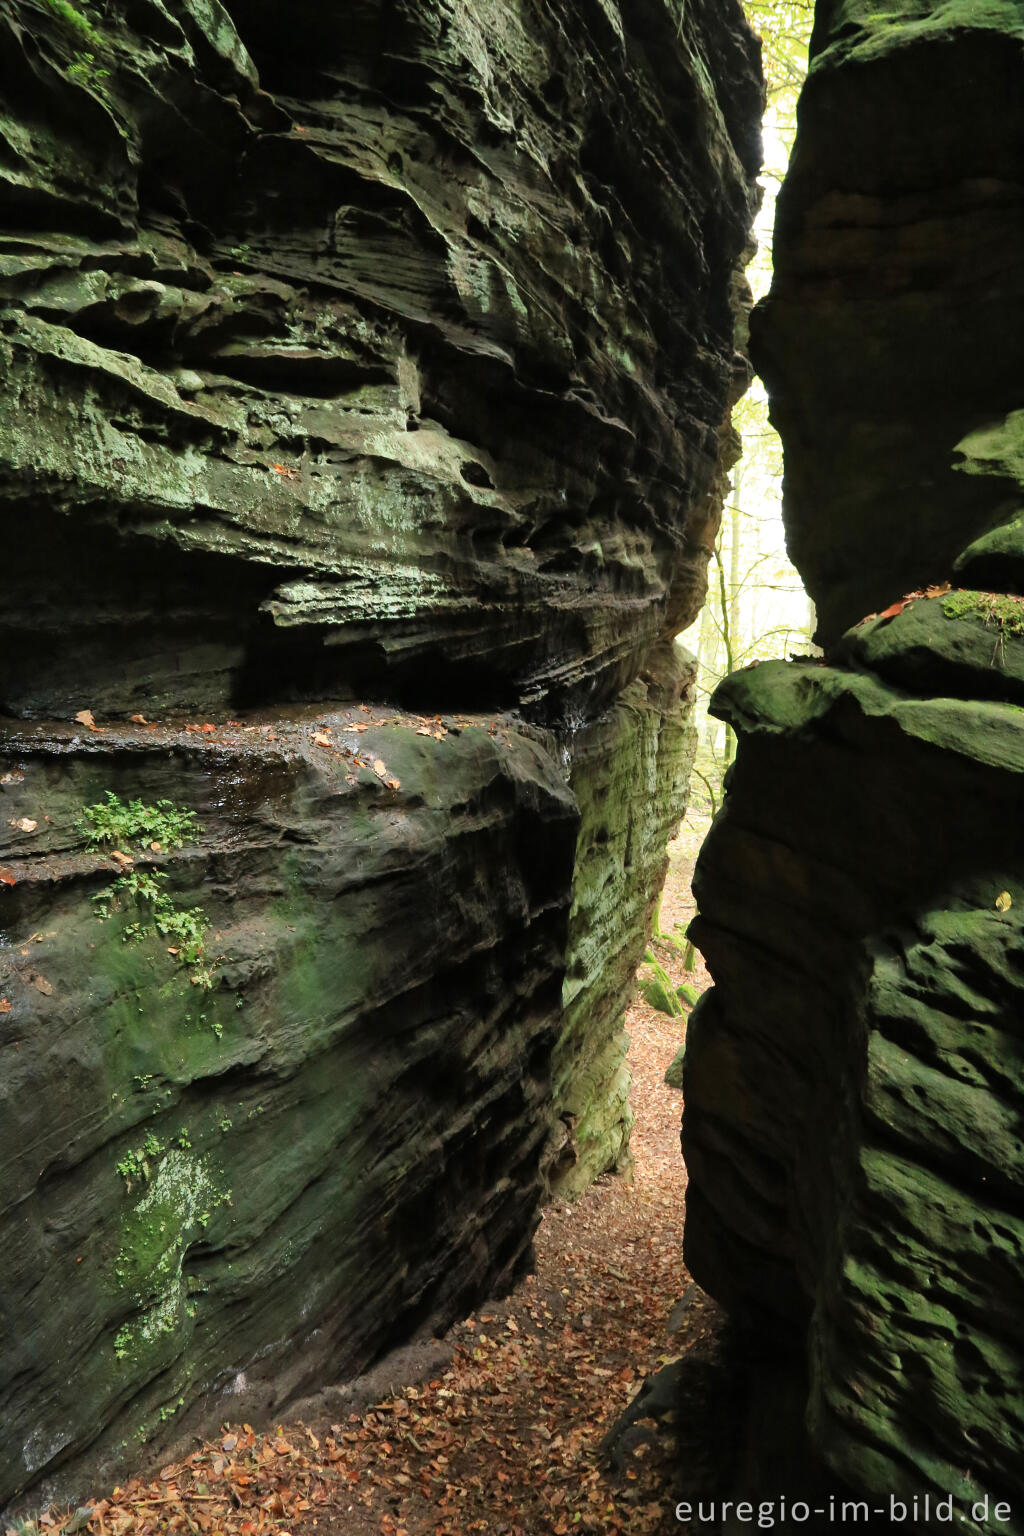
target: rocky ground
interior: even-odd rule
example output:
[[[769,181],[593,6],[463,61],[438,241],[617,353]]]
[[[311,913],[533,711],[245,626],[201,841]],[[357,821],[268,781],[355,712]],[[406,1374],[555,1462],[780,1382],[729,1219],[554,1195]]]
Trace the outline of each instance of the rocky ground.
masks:
[[[710,1368],[718,1347],[719,1313],[685,1275],[681,1255],[684,1172],[679,1153],[680,1094],[664,1084],[664,1072],[683,1039],[683,1026],[636,999],[630,1010],[634,1172],[631,1182],[605,1176],[575,1205],[549,1208],[538,1232],[536,1269],[507,1298],[484,1307],[440,1341],[428,1340],[398,1352],[359,1383],[327,1391],[266,1432],[227,1422],[218,1441],[187,1447],[150,1479],[136,1478],[68,1516],[56,1510],[42,1518],[52,1535],[86,1527],[97,1536],[141,1536],[170,1529],[200,1536],[306,1536],[313,1531],[331,1536],[557,1536],[584,1530],[608,1536],[648,1536],[683,1529],[674,1519],[674,1502],[706,1491],[716,1455]],[[681,930],[693,911],[688,882],[705,825],[685,826],[670,850],[671,864],[661,911],[662,931]],[[682,1358],[677,1391],[648,1390],[625,1427],[621,1417],[655,1372]],[[658,954],[673,980],[708,985],[706,972],[684,973],[679,951],[662,942]]]

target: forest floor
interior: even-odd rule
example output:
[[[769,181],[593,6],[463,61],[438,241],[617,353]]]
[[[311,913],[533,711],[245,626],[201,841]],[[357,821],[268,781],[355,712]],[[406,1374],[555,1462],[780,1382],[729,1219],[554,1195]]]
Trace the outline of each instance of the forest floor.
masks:
[[[90,1503],[89,1536],[141,1536],[169,1529],[202,1536],[537,1536],[582,1532],[613,1536],[656,1536],[685,1529],[674,1519],[675,1500],[699,1498],[708,1487],[716,1452],[707,1401],[721,1320],[716,1308],[685,1275],[681,1249],[685,1175],[679,1148],[681,1093],[666,1086],[663,1075],[683,1040],[685,1021],[656,1012],[637,997],[627,1016],[635,1114],[633,1181],[606,1175],[574,1205],[548,1207],[536,1237],[536,1269],[507,1297],[482,1308],[420,1354],[420,1369],[371,1374],[377,1392],[369,1400],[332,1388],[263,1433],[235,1424],[146,1480],[139,1478]],[[692,912],[689,877],[706,824],[685,825],[672,847],[661,911],[662,932],[681,931]],[[603,1440],[651,1375],[681,1356],[683,1377],[656,1429],[657,1408],[607,1446]],[[655,946],[673,981],[709,985],[701,959],[694,974],[683,972],[680,951],[666,943]],[[42,1520],[53,1536],[70,1525],[56,1510]],[[81,1532],[86,1510],[69,1522]]]

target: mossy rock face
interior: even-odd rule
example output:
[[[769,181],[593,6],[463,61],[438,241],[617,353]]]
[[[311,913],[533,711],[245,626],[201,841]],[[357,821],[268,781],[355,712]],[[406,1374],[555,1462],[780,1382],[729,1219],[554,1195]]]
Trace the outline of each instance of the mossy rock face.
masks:
[[[104,1476],[189,1427],[231,1414],[263,1413],[301,1388],[356,1372],[404,1328],[448,1321],[515,1275],[524,1263],[544,1186],[542,1153],[552,1110],[551,1045],[558,1029],[578,813],[556,755],[538,738],[483,720],[425,737],[418,720],[356,711],[283,719],[202,734],[168,728],[5,730],[0,747],[4,794],[0,1036],[7,1098],[0,1128],[6,1334],[0,1480],[6,1498],[28,1484],[70,1487],[85,1451]],[[160,935],[129,936],[130,908],[101,920],[93,898],[121,874],[109,851],[88,849],[79,815],[108,791],[151,805],[163,798],[198,814],[199,840],[169,853],[133,849],[137,868],[162,869],[174,900],[207,913],[212,987],[196,986]],[[464,806],[474,805],[472,825],[450,834]]]
[[[685,1045],[680,1047],[666,1071],[664,1080],[667,1085],[678,1090],[683,1090]]]
[[[639,989],[645,1001],[651,1007],[658,1011],[671,1016],[678,1016],[680,1007],[674,993],[664,985],[660,978],[652,977],[639,981]]]
[[[689,983],[682,983],[675,989],[677,995],[686,1006],[691,1009],[695,1007],[701,996],[701,992],[697,987]]]
[[[667,870],[666,844],[682,817],[696,737],[689,720],[693,669],[671,644],[649,666],[647,680],[626,690],[616,711],[569,737],[570,781],[581,811],[565,982],[563,1028],[554,1053],[555,1097],[561,1119],[551,1151],[551,1182],[561,1199],[578,1197],[599,1173],[626,1163],[633,1114],[628,1103],[629,1075],[624,1065],[628,1041],[624,1028],[625,1011],[633,997],[637,967],[642,963],[656,894]]]
[[[1024,710],[1003,701],[909,694],[864,667],[870,655],[887,676],[967,677],[974,630],[992,634],[973,611],[946,617],[939,597],[848,635],[843,643],[859,670],[808,663],[770,663],[730,679],[716,697],[716,709],[739,730],[739,747],[726,804],[697,862],[695,935],[715,982],[689,1020],[685,1072],[684,1147],[688,1171],[686,1258],[697,1281],[726,1304],[809,1339],[808,1423],[817,1449],[857,1494],[949,1495],[965,1505],[1015,1486],[1024,1420],[1024,1341],[1017,1310],[1024,1231],[1021,1215],[1024,1017],[1024,833],[1018,809],[1024,780]],[[967,653],[951,654],[948,638],[963,624],[972,628]],[[1015,661],[1004,675],[994,665],[990,691],[1015,688]],[[973,1426],[970,1465],[963,1458],[963,1425]]]

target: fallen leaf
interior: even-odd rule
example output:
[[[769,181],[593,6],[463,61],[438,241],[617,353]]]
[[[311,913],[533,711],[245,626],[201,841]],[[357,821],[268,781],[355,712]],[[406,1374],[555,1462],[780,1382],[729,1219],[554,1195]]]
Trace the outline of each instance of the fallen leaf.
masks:
[[[216,731],[218,727],[216,725],[207,722],[202,724],[200,727],[201,732],[206,733],[212,733]]]
[[[173,956],[177,956],[180,952],[179,947],[168,947],[167,952]]]
[[[53,990],[53,986],[47,979],[40,975],[36,975],[33,979],[33,984],[38,991],[44,995],[48,996],[52,994]]]
[[[234,1450],[238,1443],[238,1439],[236,1435],[232,1434],[228,1434],[222,1440],[221,1447],[226,1453]]]
[[[378,777],[382,779],[386,778],[388,771],[385,763],[380,759],[375,759],[372,765],[372,770]]]
[[[138,713],[130,715],[130,722],[142,725],[148,725],[149,723],[142,714]]]
[[[995,901],[995,908],[1000,911],[1008,911],[1012,905],[1012,897],[1008,891],[1003,891],[997,897]]]
[[[8,870],[0,868],[0,883],[11,886],[15,885],[17,881],[16,877]]]
[[[384,781],[387,788],[394,790],[399,790],[401,786],[400,781],[394,777],[389,777]]]
[[[313,734],[313,743],[322,747],[331,747],[333,744],[327,735],[321,731]]]
[[[109,856],[123,868],[129,868],[134,866],[134,859],[119,850],[113,850]]]
[[[75,720],[87,727],[90,731],[98,732],[102,729],[96,725],[92,711],[88,709],[83,709],[74,716]]]
[[[13,1006],[5,996],[0,999],[0,1014],[4,1014],[10,1012]]]
[[[12,819],[9,824],[13,827],[26,833],[34,832],[38,826],[38,821],[25,817],[16,820]]]
[[[153,840],[149,845],[150,851],[157,852],[162,852],[162,844],[158,841]]]
[[[22,772],[15,770],[11,770],[0,776],[0,784],[5,785],[23,782],[25,776]]]

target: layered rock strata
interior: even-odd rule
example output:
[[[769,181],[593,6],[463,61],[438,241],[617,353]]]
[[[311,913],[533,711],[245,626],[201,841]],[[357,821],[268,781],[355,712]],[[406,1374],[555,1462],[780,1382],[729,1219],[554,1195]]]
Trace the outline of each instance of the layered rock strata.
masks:
[[[1024,131],[1021,84],[1024,32],[1019,5],[899,1],[882,9],[862,0],[833,0],[818,5],[810,70],[800,104],[798,140],[778,206],[772,293],[752,319],[752,346],[786,450],[785,513],[789,548],[817,607],[820,640],[827,643],[866,614],[944,574],[975,540],[1016,516],[1022,502],[1006,451],[1021,441],[1020,345],[1024,327],[1024,268],[1019,231],[1024,199],[1020,173]],[[964,586],[994,585],[985,573],[965,576]],[[1005,421],[1001,442],[990,431]]]
[[[71,728],[28,727],[4,740],[5,811],[35,830],[4,829],[5,945],[0,963],[4,1060],[3,1318],[5,1345],[2,1478],[9,1489],[91,1445],[92,1456],[131,1454],[177,1415],[265,1412],[330,1370],[344,1375],[422,1325],[446,1326],[479,1291],[481,1275],[500,1286],[521,1268],[534,1224],[551,1089],[549,1059],[558,1023],[577,812],[554,755],[518,731],[469,720],[423,737],[416,722],[352,712],[200,733],[135,728],[85,740]],[[201,911],[209,928],[201,963],[217,977],[209,987],[178,951],[182,939],[158,932],[146,897],[113,890],[126,865],[82,844],[81,807],[102,804],[110,791],[124,804],[192,806],[203,831],[179,852],[131,851],[133,876],[164,875],[175,911]]]
[[[690,718],[693,661],[684,664],[677,646],[665,646],[643,678],[624,691],[616,708],[562,743],[571,764],[570,781],[580,812],[564,991],[562,1031],[553,1056],[554,1099],[564,1130],[552,1140],[550,1178],[561,1195],[580,1194],[605,1169],[626,1165],[633,1116],[628,1104],[630,1077],[624,1062],[629,1043],[623,1025],[667,866],[666,845],[686,809],[686,792],[696,741]]]
[[[1024,28],[1018,6],[897,5],[883,12],[855,1],[820,6],[793,170],[783,198],[775,247],[778,279],[753,328],[786,449],[786,514],[791,548],[818,606],[826,658],[764,665],[728,680],[715,701],[740,738],[725,805],[699,863],[697,937],[716,984],[691,1020],[686,1062],[687,1258],[696,1278],[764,1333],[791,1341],[797,1381],[810,1368],[806,1410],[812,1441],[855,1496],[887,1510],[889,1498],[951,1497],[957,1528],[982,1529],[998,1503],[1011,1506],[1001,1529],[1023,1530],[1024,1345],[1019,1302],[1024,1246],[1021,1005],[1024,856],[1019,813],[1024,765],[1020,340],[1024,285],[1019,233]]]
[[[755,46],[737,4],[409,0],[272,6],[260,0],[26,0],[0,15],[0,484],[5,598],[0,611],[0,941],[5,1241],[0,1306],[7,1341],[0,1379],[0,1504],[23,1490],[75,1492],[89,1465],[106,1468],[244,1406],[263,1412],[505,1285],[524,1261],[546,1178],[571,1191],[628,1156],[620,1015],[686,765],[685,682],[663,661],[664,641],[696,612],[721,494],[729,402],[744,372],[734,348],[736,278],[756,196],[760,88]],[[205,831],[183,847],[89,847],[82,813],[109,794],[195,813]],[[191,980],[178,930],[160,932],[155,891],[206,934]],[[90,899],[124,879],[108,916]]]

